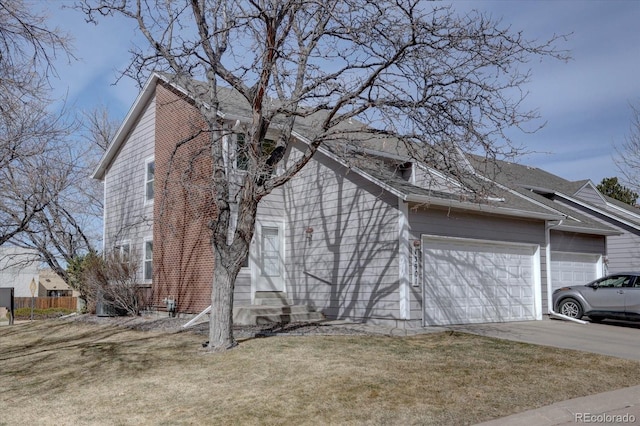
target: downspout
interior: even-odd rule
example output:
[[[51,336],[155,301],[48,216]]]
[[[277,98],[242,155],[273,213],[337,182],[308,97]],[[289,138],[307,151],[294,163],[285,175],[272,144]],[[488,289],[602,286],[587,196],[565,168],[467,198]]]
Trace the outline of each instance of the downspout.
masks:
[[[410,307],[410,255],[409,234],[408,203],[398,197],[398,258],[399,264],[398,270],[399,274],[398,278],[399,282],[399,315],[401,320],[411,320]]]
[[[550,316],[553,312],[552,297],[552,288],[551,265],[551,251],[550,230],[562,224],[563,220],[557,221],[547,221],[545,228],[545,240],[546,244],[545,251],[546,276],[547,288],[547,299],[548,309]]]
[[[588,324],[588,322],[579,319],[573,318],[557,313],[553,310],[552,295],[551,261],[551,253],[550,230],[561,225],[563,220],[557,221],[547,221],[545,226],[546,252],[546,259],[547,293],[548,313],[550,318],[561,319],[567,320],[583,324]]]
[[[107,176],[102,180],[103,186],[103,222],[102,245],[102,256],[106,251],[107,247],[106,242],[106,237],[107,225],[106,221],[107,217],[107,203],[106,184]]]

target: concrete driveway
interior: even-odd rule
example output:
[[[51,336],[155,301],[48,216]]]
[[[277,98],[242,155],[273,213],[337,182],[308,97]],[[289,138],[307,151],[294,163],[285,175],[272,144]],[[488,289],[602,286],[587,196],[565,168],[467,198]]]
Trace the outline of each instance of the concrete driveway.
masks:
[[[550,319],[546,317],[541,321],[461,325],[446,327],[452,330],[456,330],[486,336],[535,344],[590,352],[627,359],[640,361],[640,323],[635,323],[619,321],[605,321],[600,324],[593,323],[581,324],[569,321]]]

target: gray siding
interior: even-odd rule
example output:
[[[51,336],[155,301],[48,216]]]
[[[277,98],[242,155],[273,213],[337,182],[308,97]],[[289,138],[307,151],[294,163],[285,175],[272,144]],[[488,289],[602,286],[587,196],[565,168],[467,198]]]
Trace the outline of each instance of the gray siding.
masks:
[[[551,230],[550,234],[551,246],[551,250],[554,251],[574,253],[584,253],[605,255],[606,251],[606,241],[605,236],[589,235],[558,231]]]
[[[415,185],[428,190],[439,191],[454,193],[462,192],[461,186],[452,182],[444,177],[441,173],[428,169],[419,165],[414,165],[414,175],[413,179]]]
[[[285,196],[283,186],[275,189],[267,196],[260,201],[258,208],[257,216],[265,218],[268,217],[277,220],[281,220],[285,218],[286,211],[284,204]]]
[[[624,214],[620,214],[619,209],[612,210],[603,206],[598,206],[602,210],[608,210],[612,217],[608,217],[597,213],[583,207],[578,207],[569,203],[562,203],[585,214],[589,214],[594,219],[611,227],[615,230],[619,231],[621,235],[606,236],[607,272],[612,273],[619,272],[640,270],[640,231],[635,227],[626,225],[615,219],[615,216],[625,220]]]
[[[611,236],[607,237],[607,269],[609,273],[632,271],[640,271],[640,236],[626,231],[623,235]],[[625,229],[618,228],[622,231]]]
[[[104,250],[109,251],[117,244],[127,240],[131,245],[132,255],[140,259],[140,274],[142,274],[142,250],[144,238],[152,238],[153,203],[145,203],[145,160],[154,157],[155,133],[155,98],[150,103],[139,119],[105,175],[104,244]]]
[[[237,277],[234,290],[234,306],[244,306],[252,304],[251,281],[251,273],[249,268],[242,268]]]
[[[540,246],[542,305],[542,311],[547,312],[546,266],[545,241],[545,222],[514,219],[503,217],[480,215],[460,211],[431,207],[417,206],[409,209],[410,239],[420,239],[422,235],[444,236],[515,243],[535,244]],[[411,286],[411,319],[422,318],[422,291],[420,286]]]
[[[605,203],[603,199],[599,193],[590,186],[586,186],[576,193],[575,195],[579,198],[592,204],[599,207],[605,207]]]
[[[295,302],[313,305],[331,318],[370,319],[400,319],[398,288],[398,222],[397,197],[387,193],[363,178],[318,153],[311,162],[283,188],[282,199],[286,221],[286,249],[287,289],[289,297]],[[313,234],[305,232],[309,228],[313,228]]]

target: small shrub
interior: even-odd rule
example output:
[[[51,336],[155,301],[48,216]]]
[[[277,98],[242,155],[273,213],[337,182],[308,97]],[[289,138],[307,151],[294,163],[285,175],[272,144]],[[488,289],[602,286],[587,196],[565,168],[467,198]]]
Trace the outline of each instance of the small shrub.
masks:
[[[74,310],[63,308],[49,308],[45,309],[33,309],[33,320],[40,320],[56,318],[76,312]],[[31,308],[29,307],[14,309],[14,320],[31,320]],[[7,314],[8,317],[11,314]]]
[[[85,302],[83,311],[87,313],[97,313],[99,306],[101,312],[108,311],[118,315],[125,315],[137,316],[144,307],[148,306],[149,301],[140,285],[140,275],[139,271],[140,259],[133,253],[123,254],[116,251],[102,255],[92,252],[74,259],[69,264],[67,271],[69,278],[69,285],[80,292],[80,296]]]
[[[116,252],[101,257],[95,256],[88,259],[85,264],[83,274],[83,279],[91,293],[94,304],[101,303],[109,309],[132,316],[138,316],[140,311],[147,303],[143,296],[143,291],[139,283],[139,275],[138,271],[139,259],[131,254],[123,256]]]

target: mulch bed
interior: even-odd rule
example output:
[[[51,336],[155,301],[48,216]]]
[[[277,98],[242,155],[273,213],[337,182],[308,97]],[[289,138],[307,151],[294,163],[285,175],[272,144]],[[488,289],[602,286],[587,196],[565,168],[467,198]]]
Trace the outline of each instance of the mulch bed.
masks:
[[[266,337],[280,335],[366,335],[371,333],[356,326],[351,326],[347,324],[337,324],[318,322],[298,322],[294,323],[275,323],[249,326],[233,325],[234,337],[239,338]],[[128,317],[101,317],[90,314],[85,314],[70,317],[73,321],[117,326],[140,331],[154,331],[170,333],[185,332],[208,336],[209,328],[208,321],[196,324],[188,328],[182,327],[191,319],[182,318],[150,316]]]

